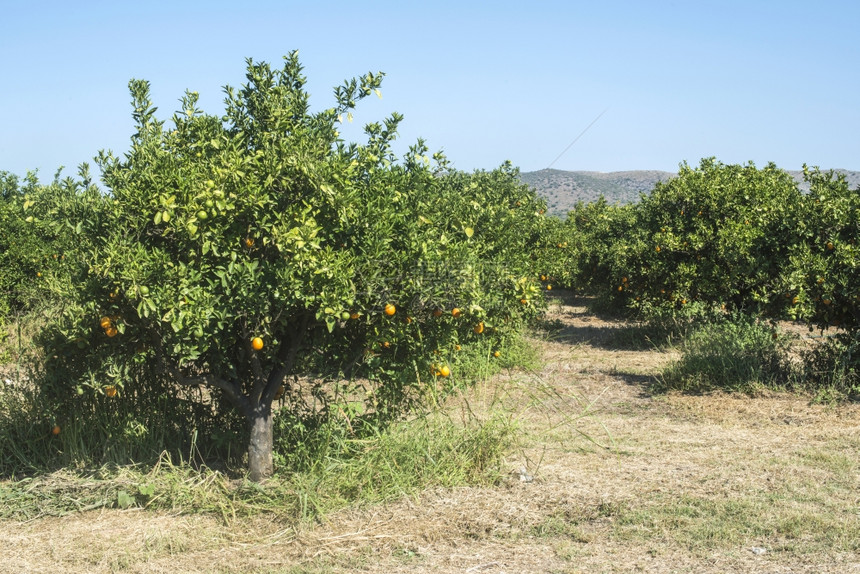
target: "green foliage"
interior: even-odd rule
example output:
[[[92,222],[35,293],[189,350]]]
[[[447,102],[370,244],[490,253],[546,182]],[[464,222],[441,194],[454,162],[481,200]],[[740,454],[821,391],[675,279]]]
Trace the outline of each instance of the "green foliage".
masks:
[[[503,348],[524,324],[539,314],[543,304],[530,246],[540,238],[545,207],[519,180],[509,164],[491,172],[459,173],[419,141],[399,163],[390,149],[401,116],[366,126],[366,144],[347,144],[339,139],[338,125],[359,100],[379,90],[383,74],[370,73],[335,89],[335,107],[311,114],[301,66],[293,52],[280,70],[248,60],[247,83],[238,90],[228,87],[224,117],[209,116],[197,108],[197,93],[187,93],[169,125],[156,118],[146,81],[130,82],[136,130],[124,159],[103,151],[97,160],[109,193],[99,193],[82,172],[82,181],[56,184],[38,198],[23,201],[34,222],[57,234],[68,229],[77,256],[63,278],[49,283],[50,292],[63,301],[62,311],[40,338],[47,355],[43,391],[57,412],[90,412],[92,397],[177,401],[194,389],[204,388],[209,409],[227,422],[232,407],[247,426],[241,433],[226,424],[225,436],[250,433],[249,463],[255,479],[271,473],[272,405],[277,396],[301,415],[328,413],[339,398],[331,381],[364,380],[362,413],[378,420],[397,418],[455,359],[454,352],[461,347]],[[170,426],[172,433],[213,427],[203,413]],[[316,398],[310,414],[300,412],[307,396]]]
[[[197,441],[198,436],[210,437],[225,432],[237,426],[229,417],[217,417],[198,391],[175,389],[168,381],[145,376],[142,372],[132,373],[138,385],[129,385],[112,396],[108,386],[95,393],[59,393],[44,384],[45,374],[24,364],[16,372],[8,371],[9,382],[0,388],[0,476],[12,476],[55,471],[60,468],[89,468],[102,465],[122,465],[130,462],[155,463],[164,452],[178,460],[189,458],[193,453],[205,459],[228,458],[229,446],[213,440]]]
[[[804,387],[822,401],[828,401],[848,399],[857,401],[860,397],[860,341],[847,333],[842,333],[815,346],[804,354],[803,369],[801,380]]]
[[[803,320],[820,328],[837,327],[845,330],[836,343],[827,344],[806,356],[806,384],[814,388],[826,388],[841,396],[854,395],[853,355],[860,318],[860,294],[856,280],[860,273],[860,191],[849,189],[844,176],[804,168],[810,192],[803,195],[790,175],[771,164],[760,170],[753,165],[726,165],[712,159],[704,159],[696,169],[683,164],[677,177],[659,184],[636,205],[620,208],[607,205],[605,201],[577,205],[565,222],[551,226],[551,241],[568,241],[576,255],[573,261],[566,261],[569,285],[595,294],[595,310],[614,311],[646,322],[663,337],[682,335],[692,327],[715,323],[723,329],[725,314],[739,312],[753,318]],[[709,373],[710,359],[699,361],[693,357],[670,373],[673,386],[709,387],[724,378],[731,387],[745,387],[753,378],[771,376],[734,361],[730,364],[750,373]]]
[[[855,334],[860,326],[860,287],[857,280],[860,272],[860,190],[850,190],[843,176],[831,173],[823,174],[818,170],[805,169],[805,178],[810,184],[810,192],[805,196],[794,219],[800,239],[789,246],[790,264],[786,266],[787,298],[791,295],[799,310],[797,314],[822,328],[837,326]]]
[[[59,516],[87,509],[135,507],[186,513],[213,513],[227,520],[267,512],[292,520],[318,519],[349,504],[373,503],[406,495],[434,486],[450,487],[494,483],[499,479],[502,458],[512,443],[517,424],[500,412],[483,419],[467,415],[460,420],[439,413],[383,428],[362,427],[349,435],[343,433],[343,427],[334,423],[314,430],[277,418],[279,465],[283,470],[266,483],[266,489],[246,482],[237,485],[233,476],[181,460],[178,454],[163,453],[145,466],[107,464],[81,469],[70,466],[39,476],[17,476],[0,487],[1,518],[32,519],[46,515]],[[32,443],[46,450],[59,449],[60,435]],[[74,438],[63,441],[62,448],[74,447]],[[5,440],[0,447],[9,450]]]
[[[754,165],[725,165],[711,158],[702,160],[697,169],[682,164],[678,176],[658,185],[636,205],[622,207],[608,206],[605,201],[576,206],[565,222],[554,226],[551,240],[569,242],[577,257],[567,264],[566,283],[596,294],[598,308],[619,310],[646,319],[706,318],[737,310],[763,317],[809,320],[822,327],[834,325],[854,330],[860,317],[860,294],[856,285],[860,212],[860,194],[848,189],[845,177],[806,170],[811,193],[802,195],[792,177],[772,164],[758,170]]]
[[[681,343],[682,357],[665,370],[660,384],[662,388],[689,391],[723,390],[749,392],[761,387],[777,388],[784,387],[792,382],[792,371],[787,359],[787,341],[777,335],[772,327],[758,322],[745,315],[735,315],[729,319],[700,325]]]
[[[38,298],[38,285],[47,275],[46,267],[51,265],[52,254],[56,252],[50,244],[50,237],[42,237],[39,222],[34,222],[33,217],[26,213],[25,206],[29,207],[33,195],[43,192],[43,188],[39,186],[35,174],[29,173],[23,185],[20,185],[17,177],[6,172],[0,172],[0,267],[3,271],[0,275],[0,320],[22,311]]]
[[[640,307],[649,306],[681,308],[694,302],[729,309],[741,309],[756,313],[778,314],[791,304],[780,296],[784,290],[782,273],[787,261],[787,249],[798,241],[792,217],[802,197],[791,177],[771,164],[759,171],[752,163],[744,166],[722,164],[712,159],[705,159],[696,170],[682,164],[678,177],[657,185],[654,191],[637,206],[636,226],[628,240],[618,247],[621,264],[627,267],[628,282],[616,278],[618,302]]]

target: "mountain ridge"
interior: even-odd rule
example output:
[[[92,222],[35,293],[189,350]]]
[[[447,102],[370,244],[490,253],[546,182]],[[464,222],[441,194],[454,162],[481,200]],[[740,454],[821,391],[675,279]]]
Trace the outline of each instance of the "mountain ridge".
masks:
[[[557,215],[566,215],[579,200],[586,203],[598,200],[602,196],[610,203],[634,203],[639,200],[642,193],[650,193],[657,183],[675,177],[678,173],[656,170],[633,170],[610,172],[588,171],[569,171],[553,169],[544,169],[536,171],[520,173],[520,179],[535,190],[539,196],[546,199],[549,213]],[[834,172],[844,174],[851,189],[860,188],[860,171],[833,169]],[[799,170],[785,170],[796,180],[803,191],[809,190],[803,179],[803,172]],[[832,170],[821,170],[825,172]]]

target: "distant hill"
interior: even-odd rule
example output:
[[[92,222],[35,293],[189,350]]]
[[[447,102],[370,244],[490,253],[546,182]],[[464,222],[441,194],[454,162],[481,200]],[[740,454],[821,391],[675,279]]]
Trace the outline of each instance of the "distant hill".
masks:
[[[520,173],[520,179],[534,189],[538,195],[546,199],[550,213],[564,216],[578,201],[589,202],[597,200],[602,194],[609,203],[632,203],[638,201],[641,193],[649,193],[659,181],[665,181],[676,175],[675,173],[655,170],[643,170],[612,172],[607,173],[590,171],[568,171],[549,169]],[[860,172],[838,169],[833,171],[845,174],[850,188],[855,189],[860,187]],[[788,171],[799,182],[802,190],[806,191],[809,187],[804,185],[802,171]]]

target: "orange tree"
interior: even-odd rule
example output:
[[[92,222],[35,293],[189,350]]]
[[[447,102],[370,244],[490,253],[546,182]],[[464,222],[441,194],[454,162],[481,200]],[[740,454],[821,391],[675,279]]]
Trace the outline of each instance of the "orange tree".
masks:
[[[570,212],[563,226],[563,240],[557,247],[572,248],[576,255],[570,278],[572,285],[598,295],[600,301],[612,299],[617,280],[626,276],[628,264],[625,262],[635,236],[636,206],[630,205],[609,205],[602,196],[598,201],[586,204],[578,202]]]
[[[17,177],[7,172],[0,172],[0,325],[13,308],[19,305],[21,284],[25,281],[28,273],[34,277],[37,270],[25,264],[21,257],[28,251],[18,249],[29,243],[29,237],[25,238],[25,234],[29,231],[19,208],[24,192],[19,186]],[[26,255],[26,261],[31,258]]]
[[[73,220],[79,221],[71,205],[79,202],[78,195],[86,185],[71,178],[59,179],[59,171],[52,184],[40,185],[35,173],[29,172],[22,183],[15,175],[0,171],[0,322],[7,313],[24,313],[34,308],[47,306],[52,295],[60,295],[68,291],[71,268],[77,243],[76,236],[83,224],[57,225],[55,216],[61,211],[73,216]],[[87,182],[89,176],[85,165],[81,167],[82,182]]]
[[[146,81],[130,82],[137,131],[124,159],[103,152],[98,159],[108,191],[84,232],[86,266],[74,299],[49,333],[48,371],[55,387],[109,390],[118,400],[145,376],[157,376],[170,386],[207,388],[217,413],[238,412],[247,429],[250,478],[257,481],[273,473],[273,404],[278,399],[301,409],[325,391],[318,376],[361,378],[377,385],[368,391],[368,407],[384,414],[420,390],[422,383],[451,373],[445,354],[480,338],[501,341],[540,306],[520,304],[523,294],[538,290],[527,255],[519,248],[539,223],[537,201],[515,178],[512,169],[468,175],[450,170],[440,153],[430,157],[421,141],[399,163],[390,149],[400,116],[366,126],[367,142],[361,145],[343,143],[336,128],[359,100],[379,90],[382,74],[369,74],[335,89],[335,107],[312,114],[299,60],[293,52],[279,69],[248,60],[247,83],[238,90],[227,87],[225,116],[207,115],[197,108],[197,94],[187,92],[170,126],[156,119]],[[517,201],[533,210],[527,218],[514,215]]]
[[[794,301],[798,316],[808,319],[820,327],[835,326],[855,333],[860,325],[860,287],[857,280],[860,274],[860,192],[849,188],[844,176],[807,169],[804,165],[804,176],[810,187],[792,220],[799,235],[799,240],[790,247],[791,264],[788,268],[786,297]]]
[[[610,252],[602,297],[616,305],[627,306],[647,312],[686,312],[692,309],[703,311],[716,307],[778,316],[792,306],[792,298],[784,295],[789,289],[786,277],[789,250],[798,240],[793,217],[802,196],[790,175],[771,164],[760,170],[753,165],[726,165],[712,159],[704,159],[696,169],[682,163],[677,177],[661,183],[635,207],[635,217],[603,243]]]

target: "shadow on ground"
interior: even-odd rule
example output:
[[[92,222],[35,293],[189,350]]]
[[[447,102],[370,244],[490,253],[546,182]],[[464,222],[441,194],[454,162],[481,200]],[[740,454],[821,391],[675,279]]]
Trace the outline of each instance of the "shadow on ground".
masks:
[[[654,328],[647,325],[629,321],[619,317],[596,314],[590,307],[593,302],[593,298],[562,291],[548,295],[550,310],[547,317],[538,325],[538,329],[546,334],[549,340],[575,345],[586,344],[606,350],[636,350],[649,351],[660,348],[668,342],[666,336]]]
[[[656,376],[621,372],[615,372],[611,374],[615,379],[619,380],[628,386],[638,389],[637,397],[645,399],[650,398],[660,394],[660,382]]]

